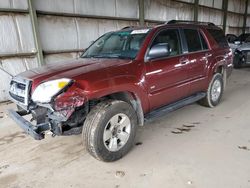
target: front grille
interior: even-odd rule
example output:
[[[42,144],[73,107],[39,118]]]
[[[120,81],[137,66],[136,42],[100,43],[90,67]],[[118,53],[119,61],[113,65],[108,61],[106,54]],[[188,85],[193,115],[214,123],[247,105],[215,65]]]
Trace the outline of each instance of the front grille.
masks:
[[[14,77],[11,82],[10,85],[9,96],[10,94],[11,99],[15,102],[20,105],[28,106],[29,101],[29,97],[31,82],[29,80],[18,77]]]

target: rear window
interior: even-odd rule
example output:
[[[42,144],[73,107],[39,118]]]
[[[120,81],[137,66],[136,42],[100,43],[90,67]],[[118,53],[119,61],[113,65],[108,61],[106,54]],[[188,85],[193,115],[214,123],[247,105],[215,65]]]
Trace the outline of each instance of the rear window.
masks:
[[[222,30],[214,29],[207,29],[207,30],[215,40],[217,42],[220,47],[228,47],[228,43],[224,34]]]

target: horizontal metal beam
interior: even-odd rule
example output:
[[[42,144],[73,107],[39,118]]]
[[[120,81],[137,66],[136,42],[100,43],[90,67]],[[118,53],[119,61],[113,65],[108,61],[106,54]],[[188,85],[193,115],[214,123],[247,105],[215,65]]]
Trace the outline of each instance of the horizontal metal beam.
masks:
[[[0,8],[0,13],[20,13],[25,14],[23,13],[28,14],[29,12],[27,8],[27,10],[23,9],[19,9],[7,8]]]
[[[162,24],[166,23],[166,21],[162,21],[149,19],[145,19],[145,22],[151,23]]]
[[[195,4],[191,2],[187,2],[178,0],[172,0],[175,2],[184,4],[189,5],[193,5]]]
[[[37,53],[38,52],[25,52],[21,53],[10,53],[0,54],[0,59],[15,58],[19,58],[17,57],[24,58],[28,58],[35,57]]]
[[[212,7],[204,5],[199,5],[200,8],[203,8],[217,11],[222,11],[224,10],[219,8],[213,7]]]
[[[243,29],[245,27],[243,26],[227,26],[230,28],[234,28]],[[246,26],[246,28],[247,28],[247,27]]]
[[[84,52],[84,49],[69,49],[67,50],[59,50],[47,51],[43,51],[43,54],[46,55],[58,54],[69,53],[79,53]]]
[[[230,11],[227,12],[231,14],[236,14],[240,16],[244,16],[244,13],[241,13]]]
[[[59,13],[58,11],[58,13],[46,11],[42,11],[38,10],[36,11],[38,16],[59,16],[64,17],[81,18],[97,19],[106,20],[112,20],[129,21],[134,21],[139,22],[139,18],[134,18],[118,17],[107,16],[91,15],[80,14],[70,13]]]
[[[223,8],[209,7],[211,6],[201,5],[199,3],[199,7],[202,8],[211,9],[209,10],[223,11]],[[174,0],[174,2],[183,3],[181,4],[193,5],[191,6],[195,5],[195,3],[187,2],[183,2],[179,0]],[[245,14],[243,13],[235,12],[231,11],[227,11],[228,13],[237,14],[242,16]],[[250,16],[250,14],[247,15]]]

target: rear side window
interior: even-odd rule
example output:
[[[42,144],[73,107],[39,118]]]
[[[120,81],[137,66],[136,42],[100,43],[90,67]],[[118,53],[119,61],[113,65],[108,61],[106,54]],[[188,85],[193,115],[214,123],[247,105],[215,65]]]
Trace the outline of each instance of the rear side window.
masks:
[[[199,34],[197,30],[193,29],[184,29],[184,33],[187,43],[189,53],[190,52],[200,51],[202,50],[202,46]]]
[[[215,40],[218,44],[220,47],[228,47],[228,43],[224,34],[223,35],[223,31],[218,29],[207,29],[207,30],[210,34]]]
[[[202,45],[203,50],[207,50],[208,48],[207,42],[206,41],[203,35],[200,33],[200,38]]]

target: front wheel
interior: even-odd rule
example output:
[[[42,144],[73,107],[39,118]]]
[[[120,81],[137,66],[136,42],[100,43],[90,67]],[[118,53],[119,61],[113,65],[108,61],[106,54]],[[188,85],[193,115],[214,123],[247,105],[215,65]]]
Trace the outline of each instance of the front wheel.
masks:
[[[199,101],[200,104],[204,106],[211,107],[211,108],[217,106],[220,102],[222,95],[223,95],[224,87],[223,77],[222,74],[218,73],[217,73],[215,74],[214,74],[212,79],[209,85],[206,95],[206,97]]]
[[[99,160],[109,162],[117,160],[121,158],[128,153],[134,144],[135,134],[136,136],[137,123],[138,125],[136,113],[130,104],[123,101],[112,100],[108,100],[100,103],[95,106],[90,112],[87,117],[84,123],[82,133],[83,141],[89,153],[94,157]]]

